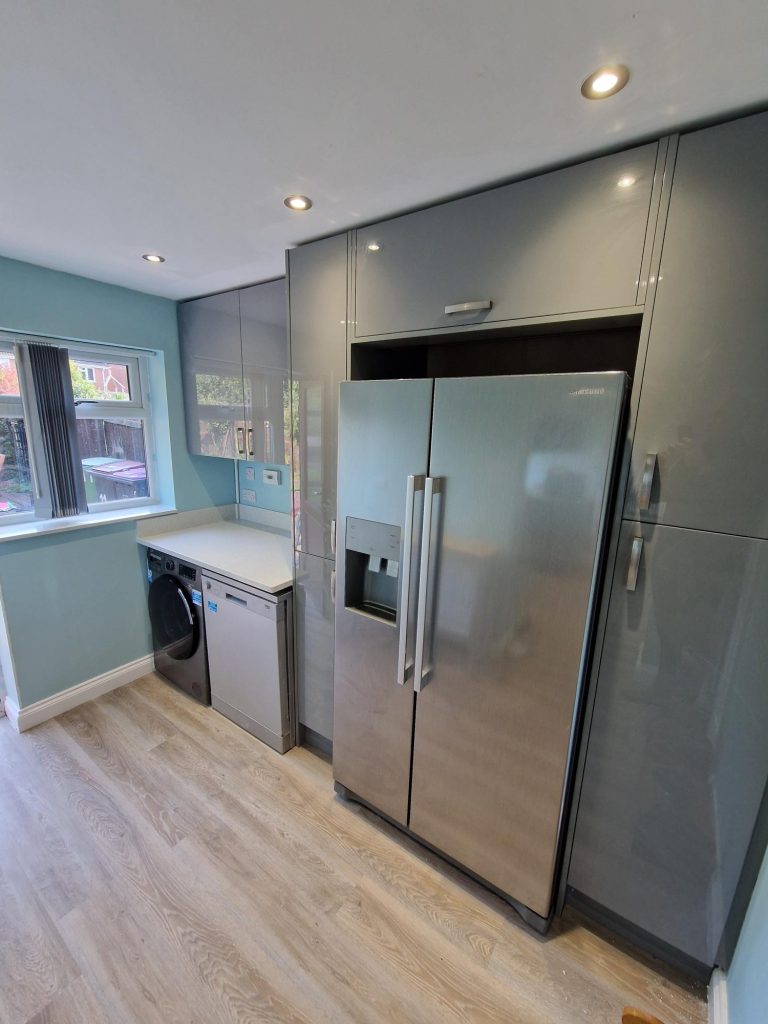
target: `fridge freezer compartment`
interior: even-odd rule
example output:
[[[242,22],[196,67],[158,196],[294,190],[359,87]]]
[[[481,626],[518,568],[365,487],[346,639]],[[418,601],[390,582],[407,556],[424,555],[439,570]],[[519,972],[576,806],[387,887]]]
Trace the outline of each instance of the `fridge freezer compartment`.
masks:
[[[390,625],[396,624],[400,570],[400,528],[393,525],[348,517],[346,523],[345,546],[345,575],[344,602],[347,609],[378,619]]]

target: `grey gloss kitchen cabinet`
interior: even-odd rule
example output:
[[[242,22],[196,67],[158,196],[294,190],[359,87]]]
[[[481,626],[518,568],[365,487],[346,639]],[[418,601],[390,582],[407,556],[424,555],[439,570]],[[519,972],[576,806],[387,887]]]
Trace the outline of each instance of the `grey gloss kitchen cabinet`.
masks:
[[[191,453],[233,459],[245,457],[245,421],[239,295],[235,290],[181,303],[178,308],[180,346],[188,448]]]
[[[627,518],[756,537],[768,537],[768,490],[758,478],[768,460],[768,419],[765,400],[768,383],[768,289],[766,283],[768,252],[768,114],[763,113],[682,136],[679,143],[633,449],[632,476],[625,508]]]
[[[705,965],[713,965],[768,775],[768,689],[764,681],[768,658],[768,541],[625,521],[621,533],[568,881],[569,886],[619,917]],[[635,538],[643,538],[635,590],[626,589]]]
[[[300,723],[318,736],[330,741],[333,733],[334,639],[334,609],[332,592],[334,565],[332,561],[300,552],[295,552],[295,582],[294,586],[295,658],[298,687],[298,710]]]
[[[641,269],[658,148],[655,142],[370,226],[356,232],[355,338],[495,322],[629,306],[642,302]],[[451,305],[491,301],[491,309],[445,312]]]
[[[290,395],[289,346],[287,330],[287,299],[285,278],[255,285],[240,291],[240,321],[245,412],[247,431],[247,458],[263,462],[277,464],[287,464],[289,454],[286,443],[287,427],[290,421]]]
[[[346,376],[347,236],[339,235],[290,250],[288,254],[291,368],[294,409],[294,537],[296,550],[328,558],[333,558],[332,524],[336,516],[336,486],[338,385]]]
[[[290,250],[287,254],[293,427],[293,501],[295,560],[295,633],[296,675],[300,724],[328,742],[332,741],[334,653],[334,619],[332,585],[334,569],[334,527],[336,515],[336,486],[339,383],[346,378],[348,248],[346,235],[338,235]]]

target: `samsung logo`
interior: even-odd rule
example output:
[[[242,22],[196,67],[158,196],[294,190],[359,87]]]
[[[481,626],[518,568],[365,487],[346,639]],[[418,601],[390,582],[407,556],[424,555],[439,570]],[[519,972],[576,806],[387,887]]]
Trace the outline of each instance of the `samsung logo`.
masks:
[[[605,394],[605,388],[583,388],[576,391],[569,392],[571,396],[592,395],[601,395]]]

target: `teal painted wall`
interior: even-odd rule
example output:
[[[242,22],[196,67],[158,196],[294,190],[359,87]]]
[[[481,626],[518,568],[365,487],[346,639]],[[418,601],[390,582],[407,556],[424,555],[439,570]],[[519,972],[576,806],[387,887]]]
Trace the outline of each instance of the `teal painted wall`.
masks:
[[[0,584],[16,670],[16,682],[22,707],[151,652],[145,597],[144,574],[133,523],[128,523],[0,543]],[[231,461],[189,456],[186,448],[176,314],[174,301],[0,257],[0,329],[151,348],[164,352],[167,398],[154,394],[155,411],[168,419],[176,505],[183,510],[234,502],[234,475]]]
[[[241,504],[278,512],[291,513],[291,480],[290,469],[287,465],[274,464],[252,461],[243,461],[238,464],[239,477],[240,499]],[[261,472],[265,469],[270,469],[278,471],[280,475],[280,485],[264,485]],[[249,491],[255,492],[255,500],[248,500],[247,495]],[[254,479],[249,480],[247,475],[249,470],[253,470]]]
[[[766,853],[750,903],[734,956],[727,974],[728,1014],[729,1024],[755,1024],[766,1019],[766,1007],[768,1003],[768,853]]]

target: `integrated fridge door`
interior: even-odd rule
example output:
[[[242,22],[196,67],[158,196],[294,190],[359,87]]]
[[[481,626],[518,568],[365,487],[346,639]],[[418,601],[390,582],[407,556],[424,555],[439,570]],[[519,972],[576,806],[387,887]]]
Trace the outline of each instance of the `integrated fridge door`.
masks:
[[[433,380],[347,382],[340,385],[338,504],[336,561],[333,773],[335,781],[403,826],[407,819],[414,700],[413,675],[417,566],[424,482],[428,462]]]
[[[414,739],[410,827],[418,836],[507,895],[533,924],[543,927],[551,913],[555,870],[604,524],[625,387],[623,373],[602,373],[436,380],[428,489],[433,491],[432,524],[421,566],[428,570],[419,605],[420,665]]]

